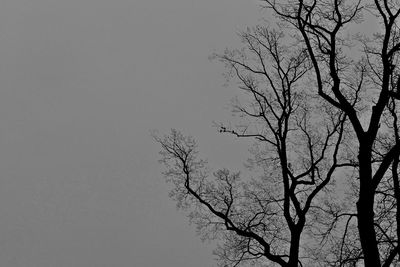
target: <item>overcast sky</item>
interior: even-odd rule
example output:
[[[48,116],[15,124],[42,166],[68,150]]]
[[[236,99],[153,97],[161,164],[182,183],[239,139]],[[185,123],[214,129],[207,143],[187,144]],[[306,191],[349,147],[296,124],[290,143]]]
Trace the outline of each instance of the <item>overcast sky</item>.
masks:
[[[195,234],[195,227],[189,225],[184,213],[176,210],[174,202],[168,198],[168,187],[160,173],[162,169],[157,161],[159,148],[149,136],[149,130],[154,129],[165,132],[172,128],[177,128],[198,138],[201,150],[215,166],[239,168],[246,147],[228,136],[221,136],[212,126],[212,121],[225,120],[229,114],[226,106],[237,91],[233,87],[223,87],[223,66],[207,59],[210,54],[238,44],[235,32],[257,23],[262,16],[257,1],[209,0],[198,1],[178,0],[2,0],[0,4],[0,267],[158,267],[193,267],[216,266],[211,252],[213,245],[201,242]]]

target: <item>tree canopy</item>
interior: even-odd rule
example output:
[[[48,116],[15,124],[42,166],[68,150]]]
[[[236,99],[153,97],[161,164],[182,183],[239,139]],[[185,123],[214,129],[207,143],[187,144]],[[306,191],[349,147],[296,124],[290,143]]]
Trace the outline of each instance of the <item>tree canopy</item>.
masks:
[[[263,0],[261,5],[279,20],[252,27],[239,34],[243,46],[213,56],[225,64],[227,76],[238,82],[243,94],[232,102],[232,111],[241,116],[232,124],[219,126],[219,131],[240,138],[250,138],[254,140],[247,166],[254,173],[251,177],[225,169],[210,171],[206,160],[199,158],[195,140],[175,130],[164,136],[153,136],[161,145],[161,161],[166,167],[165,176],[174,186],[171,195],[180,208],[186,209],[203,238],[216,239],[219,245],[215,252],[222,266],[347,266],[388,267],[400,263],[400,192],[399,173],[400,137],[399,132],[400,68],[399,64],[400,30],[397,24],[400,13],[400,1],[349,1],[341,0],[315,1],[289,0],[277,1]],[[373,21],[374,28],[364,26]]]

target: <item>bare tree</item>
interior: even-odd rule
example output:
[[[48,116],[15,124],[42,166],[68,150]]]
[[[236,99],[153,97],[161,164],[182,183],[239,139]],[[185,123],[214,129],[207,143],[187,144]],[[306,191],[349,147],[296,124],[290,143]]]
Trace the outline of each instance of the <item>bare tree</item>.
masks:
[[[312,233],[313,225],[307,220],[323,207],[319,203],[323,197],[331,196],[329,185],[341,168],[340,173],[346,173],[346,169],[353,169],[356,165],[353,160],[352,149],[348,142],[353,136],[347,129],[347,116],[345,112],[320,102],[313,94],[314,86],[310,86],[309,73],[312,69],[306,47],[297,41],[287,45],[282,44],[290,39],[281,32],[267,27],[255,27],[244,32],[240,36],[245,47],[239,50],[226,50],[224,54],[214,56],[225,64],[229,75],[237,80],[245,95],[233,102],[233,112],[240,113],[242,120],[233,126],[220,125],[220,131],[241,138],[253,138],[256,143],[252,150],[254,156],[250,161],[251,165],[263,169],[257,177],[243,177],[238,173],[232,173],[225,169],[217,171],[211,176],[208,170],[206,162],[198,158],[196,144],[192,138],[184,136],[176,130],[163,137],[155,136],[155,140],[162,145],[162,161],[167,167],[165,174],[174,185],[171,195],[178,203],[179,207],[190,209],[190,218],[197,224],[199,232],[206,238],[216,238],[222,242],[215,252],[219,256],[222,266],[237,266],[249,263],[271,266],[312,266],[318,263],[307,251],[310,244],[318,244],[324,237]],[[356,93],[360,89],[353,83]],[[356,99],[350,105],[356,105]]]
[[[240,35],[245,47],[213,56],[226,64],[228,76],[237,80],[244,95],[233,102],[233,110],[241,119],[232,126],[220,124],[220,131],[241,138],[253,138],[255,142],[249,166],[260,172],[254,177],[248,177],[223,169],[210,175],[205,161],[198,159],[195,141],[174,130],[170,135],[154,137],[162,146],[162,160],[168,167],[165,175],[176,185],[171,193],[181,207],[190,209],[190,218],[197,224],[200,233],[206,238],[218,239],[222,243],[216,251],[223,266],[237,266],[249,263],[271,266],[346,266],[389,267],[400,263],[400,194],[399,167],[400,145],[399,123],[400,77],[399,57],[400,45],[400,29],[397,24],[400,13],[400,0],[281,0],[262,0],[263,5],[279,20],[276,27],[271,24],[250,29]],[[375,20],[376,31],[360,26],[368,20]]]
[[[398,189],[398,159],[400,152],[400,140],[398,134],[398,109],[395,102],[399,100],[400,85],[398,59],[398,53],[400,49],[400,32],[397,24],[400,13],[400,2],[395,0],[355,1],[336,0],[332,1],[276,1],[264,0],[265,5],[284,21],[288,29],[292,30],[307,48],[307,53],[312,63],[316,88],[315,93],[336,109],[342,111],[349,119],[358,142],[358,190],[356,198],[356,214],[359,239],[365,266],[390,266],[400,254],[398,221],[400,216],[398,205],[399,198]],[[364,28],[365,33],[350,37],[349,31],[366,16],[377,20],[378,30],[372,35]],[[356,76],[360,81],[358,90],[353,90],[348,85]],[[352,54],[362,54],[358,59],[352,58]],[[364,66],[360,69],[351,67]]]

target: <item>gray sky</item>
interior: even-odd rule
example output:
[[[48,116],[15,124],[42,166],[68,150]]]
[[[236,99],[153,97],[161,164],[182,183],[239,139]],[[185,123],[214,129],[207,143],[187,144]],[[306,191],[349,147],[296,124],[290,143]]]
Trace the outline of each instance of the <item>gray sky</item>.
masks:
[[[230,113],[225,108],[236,89],[223,87],[222,66],[207,59],[214,50],[222,51],[225,47],[238,45],[235,32],[257,22],[261,15],[256,1],[208,0],[198,1],[176,0],[163,1],[127,0],[1,0],[0,8],[0,266],[15,267],[133,267],[196,267],[213,266],[210,244],[200,242],[184,214],[175,210],[175,203],[168,198],[168,186],[160,176],[161,168],[157,162],[159,147],[149,138],[149,130],[158,129],[163,133],[173,126],[197,137],[202,151],[216,166],[239,168],[245,146],[226,136],[218,135],[212,125],[213,120],[225,120]]]

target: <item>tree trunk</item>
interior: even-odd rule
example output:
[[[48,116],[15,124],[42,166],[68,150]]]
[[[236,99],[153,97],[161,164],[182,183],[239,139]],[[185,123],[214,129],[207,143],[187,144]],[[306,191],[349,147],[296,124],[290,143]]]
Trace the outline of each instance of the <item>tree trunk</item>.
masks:
[[[357,204],[357,210],[358,228],[361,246],[363,251],[364,261],[364,267],[380,267],[381,265],[374,223],[374,189],[372,183],[371,152],[370,151],[364,151],[360,148],[359,160],[360,166],[360,187],[359,198]]]
[[[299,265],[299,253],[300,241],[300,237],[302,230],[303,226],[296,225],[298,226],[292,230],[291,237],[290,249],[289,260],[287,266],[288,267],[298,267]]]

